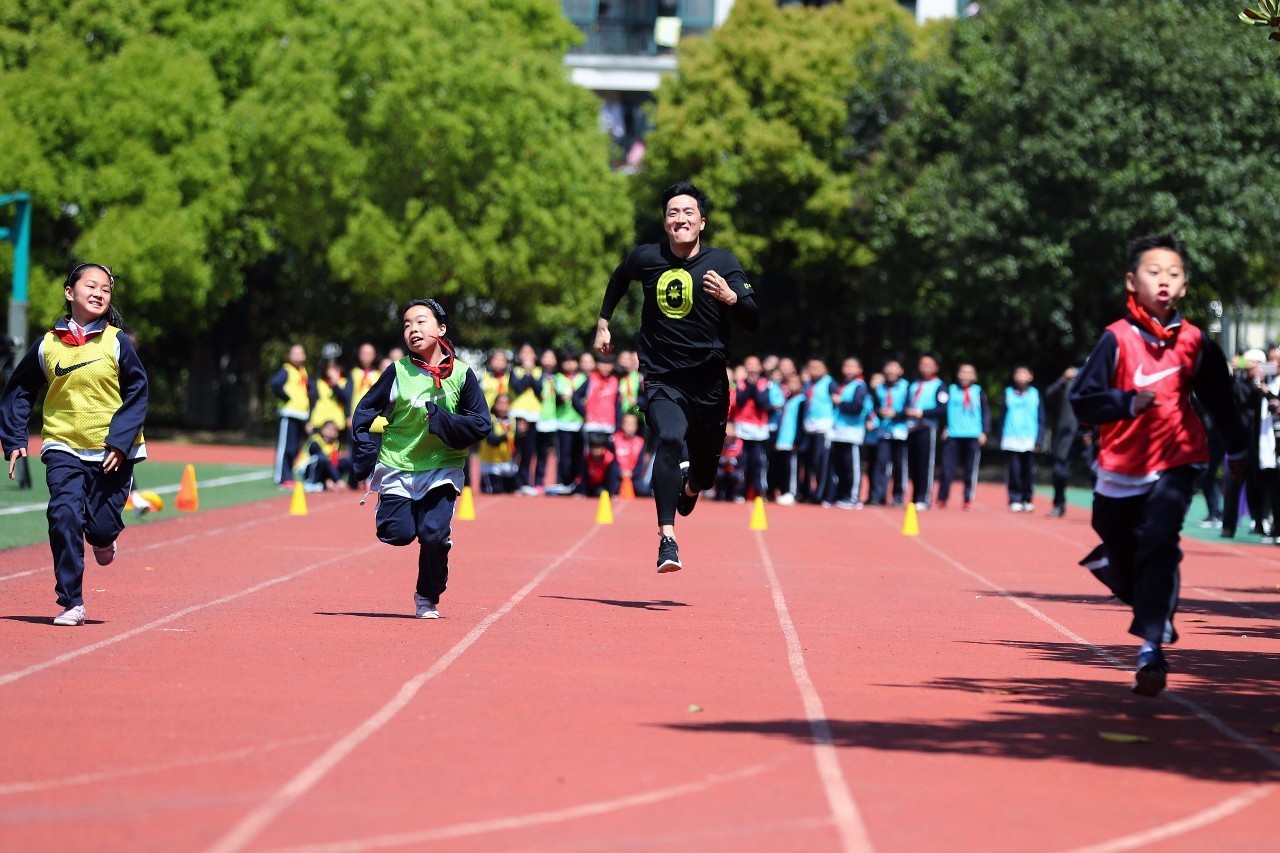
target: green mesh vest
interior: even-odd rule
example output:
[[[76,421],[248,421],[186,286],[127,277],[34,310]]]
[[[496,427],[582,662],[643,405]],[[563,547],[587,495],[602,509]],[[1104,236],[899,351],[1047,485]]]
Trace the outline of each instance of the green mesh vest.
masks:
[[[425,402],[430,401],[445,411],[456,412],[463,384],[471,369],[468,365],[456,359],[450,376],[442,381],[442,387],[437,388],[433,377],[421,373],[407,357],[394,363],[396,375],[396,398],[384,433],[378,459],[381,464],[398,470],[416,472],[464,466],[467,458],[467,448],[455,449],[448,446],[435,435],[427,431]]]

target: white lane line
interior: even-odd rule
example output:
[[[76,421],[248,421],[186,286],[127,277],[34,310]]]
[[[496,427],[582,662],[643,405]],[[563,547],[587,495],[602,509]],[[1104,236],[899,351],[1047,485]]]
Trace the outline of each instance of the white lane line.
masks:
[[[1215,823],[1250,806],[1270,794],[1273,789],[1271,785],[1257,785],[1216,805],[1188,817],[1155,828],[1097,844],[1073,849],[1068,853],[1119,853],[1148,846]]]
[[[279,749],[329,738],[331,734],[321,734],[282,740],[216,754],[166,762],[76,775],[53,779],[18,782],[0,785],[0,795],[20,794],[95,783],[105,781],[166,772],[177,769],[244,759]]]
[[[130,556],[175,546],[198,539],[223,535],[229,531],[241,530],[266,523],[279,521],[291,517],[288,512],[282,512],[195,531],[184,536],[178,536],[140,546],[122,546],[122,552]],[[0,577],[0,582],[52,571],[51,567],[41,567]],[[345,506],[337,503],[311,510],[312,514],[330,511]]]
[[[272,475],[270,471],[257,471],[249,473],[198,481],[198,488],[212,488],[260,480],[269,479]],[[0,509],[0,517],[4,516],[15,515],[46,510],[49,504],[46,502],[23,504]],[[181,485],[166,485],[147,490],[162,494],[169,494],[176,493]]]
[[[917,538],[919,546],[1022,609],[1073,641],[1087,648],[1119,670],[1128,672],[1130,668],[1126,663],[1106,650],[1089,641],[1014,594],[961,563],[945,552]],[[1166,690],[1162,695],[1180,705],[1221,734],[1253,752],[1274,767],[1280,768],[1280,756],[1273,750],[1241,734],[1211,712],[1174,691]]]
[[[791,673],[800,693],[812,736],[815,762],[834,821],[844,851],[872,851],[872,847],[866,828],[843,773],[828,720],[820,697],[808,673],[796,627],[790,616],[776,571],[762,534],[757,530],[756,540],[769,583],[775,608],[786,643]]]
[[[381,542],[350,551],[310,564],[292,572],[272,578],[250,587],[210,601],[188,607],[142,625],[92,644],[67,652],[45,661],[0,676],[0,686],[5,686],[26,677],[122,642],[188,616],[193,613],[233,601],[279,584],[288,582],[329,564],[348,559],[353,559],[382,547]]]
[[[406,707],[427,683],[442,673],[485,634],[489,628],[509,613],[561,565],[572,558],[601,528],[595,524],[579,541],[548,565],[498,608],[480,622],[426,671],[405,682],[394,697],[368,718],[313,761],[263,803],[244,818],[210,849],[216,853],[241,850],[363,743],[391,722],[398,713]]]
[[[379,848],[415,845],[489,833],[526,829],[536,826],[565,822],[653,804],[703,792],[714,786],[751,777],[764,771],[767,766],[762,764],[723,774],[711,774],[700,780],[645,792],[553,810],[464,823],[424,830],[327,843],[275,849],[269,853],[349,853]]]

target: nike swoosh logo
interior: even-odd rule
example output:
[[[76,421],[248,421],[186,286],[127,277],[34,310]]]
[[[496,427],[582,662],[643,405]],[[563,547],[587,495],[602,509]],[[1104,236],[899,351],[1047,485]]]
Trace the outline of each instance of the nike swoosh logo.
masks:
[[[54,372],[57,377],[63,377],[80,368],[98,362],[101,358],[91,360],[72,365],[65,368],[59,364],[55,365]]]
[[[1178,372],[1180,368],[1176,366],[1153,374],[1145,374],[1140,364],[1134,375],[1134,382],[1137,387],[1142,388],[1149,386],[1174,373]]]

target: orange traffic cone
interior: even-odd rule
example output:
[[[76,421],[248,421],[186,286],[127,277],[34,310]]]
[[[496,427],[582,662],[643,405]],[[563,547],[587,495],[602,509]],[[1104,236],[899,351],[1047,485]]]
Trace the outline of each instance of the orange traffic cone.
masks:
[[[193,512],[198,510],[198,496],[194,466],[188,463],[184,468],[181,478],[179,490],[175,502],[175,508],[180,511]]]
[[[631,477],[624,477],[620,487],[619,500],[630,500],[635,498],[634,486]]]

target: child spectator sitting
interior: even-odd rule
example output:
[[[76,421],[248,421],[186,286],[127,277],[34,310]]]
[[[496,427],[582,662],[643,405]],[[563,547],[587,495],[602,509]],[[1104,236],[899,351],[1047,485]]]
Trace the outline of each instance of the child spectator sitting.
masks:
[[[516,434],[509,415],[510,397],[506,392],[495,395],[491,411],[491,431],[479,447],[482,492],[487,494],[515,492],[518,488],[518,472],[514,457],[514,449]]]
[[[715,487],[715,499],[719,501],[744,502],[745,498],[742,493],[744,482],[744,474],[742,464],[742,458],[744,446],[743,441],[737,437],[733,423],[727,423],[723,448],[720,456]]]
[[[619,492],[621,481],[621,474],[616,455],[608,446],[609,436],[602,433],[590,433],[587,438],[588,448],[586,453],[583,480],[583,493],[589,497],[596,497],[604,490],[612,496],[616,496]]]
[[[339,446],[340,430],[336,422],[330,420],[323,423],[310,437],[295,464],[307,492],[316,492],[338,488],[344,480],[349,488],[356,488],[351,458],[340,454]]]
[[[633,411],[623,415],[620,429],[613,437],[614,450],[621,477],[631,480],[633,491],[638,496],[646,496],[650,494],[650,480],[651,458],[645,453],[645,439],[639,432],[639,418]]]

